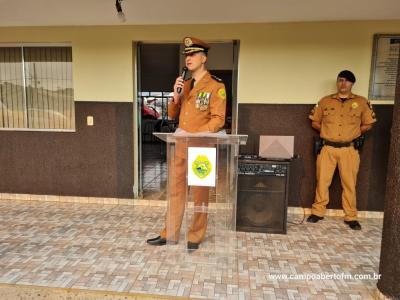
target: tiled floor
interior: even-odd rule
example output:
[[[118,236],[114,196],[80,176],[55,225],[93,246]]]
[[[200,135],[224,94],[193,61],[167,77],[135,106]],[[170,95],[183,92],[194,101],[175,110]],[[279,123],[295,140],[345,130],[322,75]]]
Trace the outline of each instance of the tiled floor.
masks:
[[[377,280],[363,280],[271,279],[270,274],[304,275],[318,276],[322,273],[332,274],[371,274],[378,272],[382,219],[362,219],[363,231],[351,231],[340,218],[328,217],[317,224],[288,225],[288,235],[277,235],[253,233],[237,233],[238,250],[236,263],[223,266],[171,261],[166,247],[152,247],[145,243],[146,238],[153,237],[162,226],[164,218],[164,208],[147,206],[100,206],[96,204],[57,203],[28,201],[11,201],[1,200],[0,205],[0,283],[22,284],[143,293],[213,299],[372,299]],[[295,216],[291,215],[289,221],[294,221]]]

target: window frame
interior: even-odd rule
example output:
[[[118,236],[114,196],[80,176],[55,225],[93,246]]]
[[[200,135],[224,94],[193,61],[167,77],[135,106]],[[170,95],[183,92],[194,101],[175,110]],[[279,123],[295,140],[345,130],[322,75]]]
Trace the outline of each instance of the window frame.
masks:
[[[73,48],[71,42],[53,42],[55,43],[49,42],[43,43],[41,42],[37,43],[33,42],[14,42],[6,43],[0,42],[0,48],[15,47],[20,47],[22,50],[22,64],[23,80],[24,86],[23,90],[25,105],[25,110],[28,108],[26,103],[27,99],[26,92],[25,64],[24,55],[24,50],[23,52],[24,47],[71,47],[71,53],[72,57],[71,64],[73,63]],[[74,114],[74,128],[69,129],[43,128],[31,128],[27,127],[21,128],[23,127],[17,128],[8,128],[0,127],[0,131],[20,131],[43,132],[76,132],[76,102],[73,98]],[[74,87],[73,77],[72,75],[72,84]],[[71,73],[73,76],[73,67]]]

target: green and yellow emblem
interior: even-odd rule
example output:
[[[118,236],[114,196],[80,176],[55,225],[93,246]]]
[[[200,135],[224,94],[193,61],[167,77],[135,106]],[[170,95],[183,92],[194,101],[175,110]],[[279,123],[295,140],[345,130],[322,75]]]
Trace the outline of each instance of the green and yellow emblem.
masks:
[[[358,106],[359,106],[357,102],[353,102],[352,105],[353,110],[354,109],[358,108]]]
[[[192,164],[192,170],[195,175],[201,179],[203,179],[207,177],[210,173],[212,169],[212,167],[211,163],[206,155],[198,155]]]
[[[223,99],[227,98],[226,97],[226,92],[224,88],[220,88],[217,93],[218,93],[219,97]]]

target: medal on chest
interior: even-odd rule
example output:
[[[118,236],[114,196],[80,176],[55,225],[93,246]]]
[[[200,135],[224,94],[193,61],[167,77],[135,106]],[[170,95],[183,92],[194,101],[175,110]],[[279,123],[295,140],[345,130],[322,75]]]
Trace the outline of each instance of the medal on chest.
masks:
[[[200,109],[198,110],[203,111],[208,110],[211,93],[207,92],[199,92],[196,97],[196,99],[195,103],[196,109]]]

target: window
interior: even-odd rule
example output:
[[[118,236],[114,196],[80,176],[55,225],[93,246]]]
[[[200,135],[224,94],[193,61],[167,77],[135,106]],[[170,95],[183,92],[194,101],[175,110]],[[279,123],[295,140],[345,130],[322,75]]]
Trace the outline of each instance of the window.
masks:
[[[72,77],[72,48],[64,46],[16,46],[6,47],[0,46],[0,129],[56,130],[75,130],[75,116]]]

